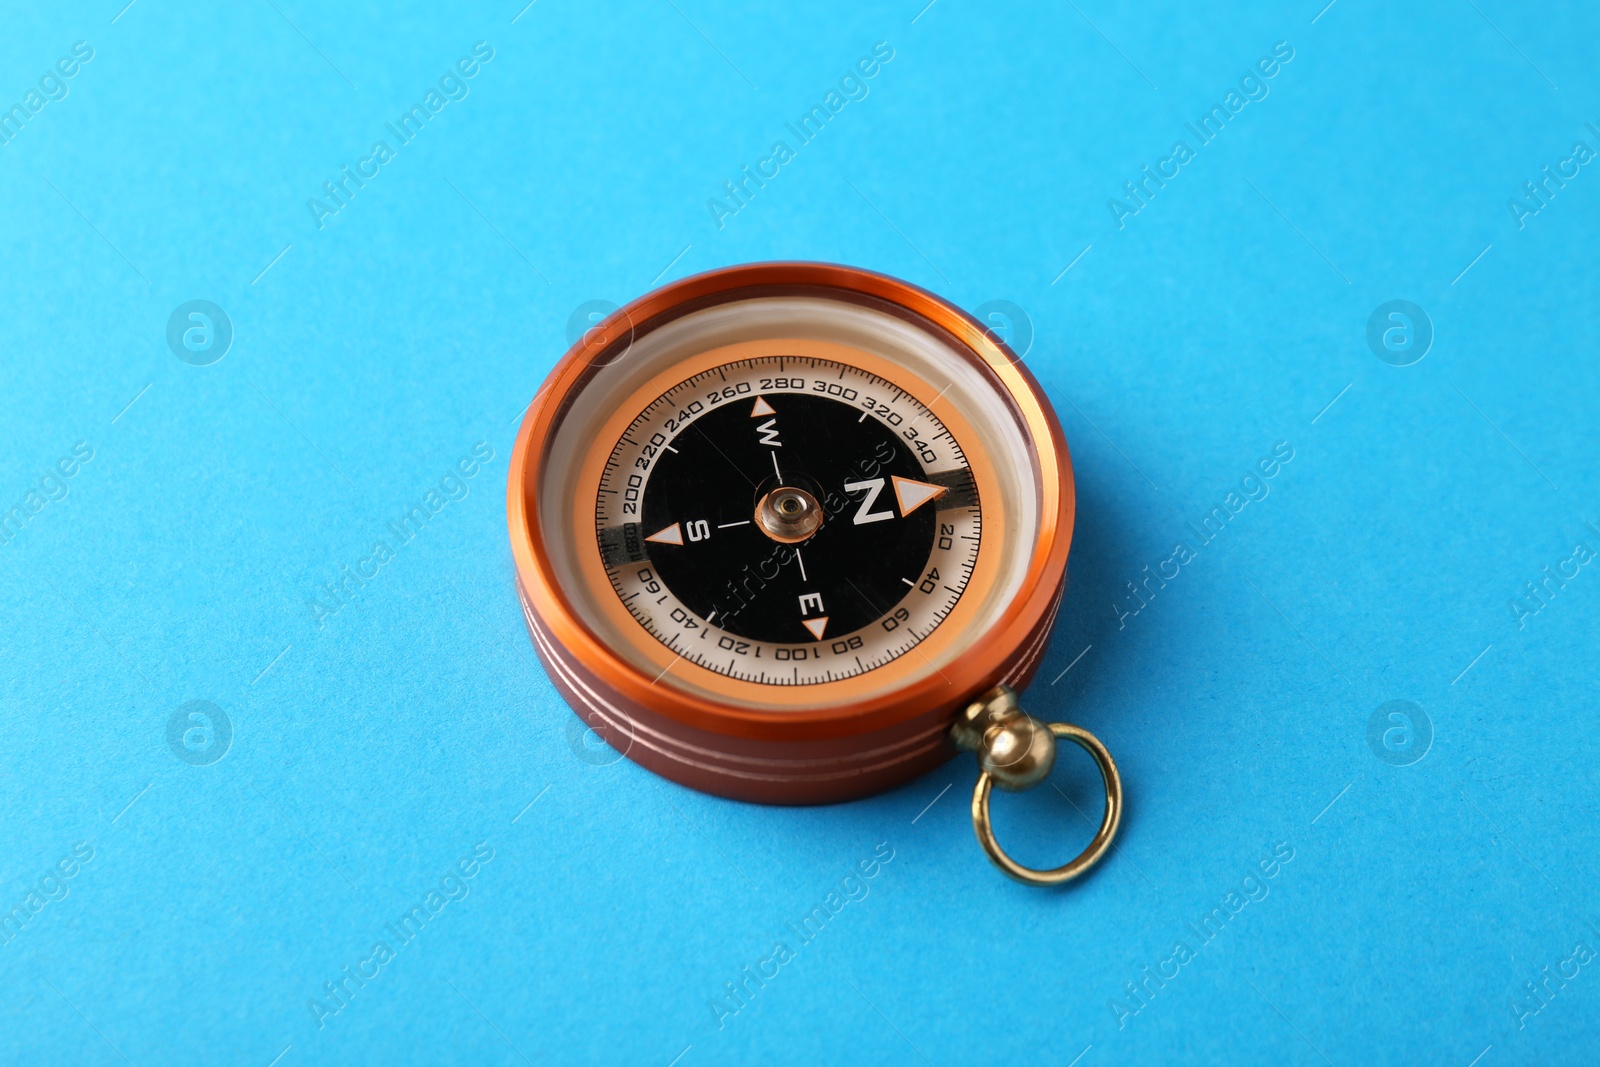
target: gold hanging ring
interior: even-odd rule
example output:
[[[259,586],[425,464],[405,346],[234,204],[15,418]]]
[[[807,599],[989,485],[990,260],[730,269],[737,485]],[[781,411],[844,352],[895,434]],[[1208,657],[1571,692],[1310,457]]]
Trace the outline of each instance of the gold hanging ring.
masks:
[[[1090,753],[1099,769],[1105,786],[1106,808],[1100,827],[1090,844],[1082,853],[1061,867],[1045,870],[1030,868],[1016,862],[1000,846],[994,834],[989,813],[990,792],[995,781],[990,771],[981,769],[972,800],[972,817],[977,837],[987,855],[998,868],[1017,881],[1036,886],[1059,885],[1077,878],[1097,863],[1110,847],[1119,827],[1122,811],[1122,789],[1120,776],[1112,756],[1100,740],[1087,730],[1071,724],[1056,722],[1047,725],[1054,738],[1071,740]]]

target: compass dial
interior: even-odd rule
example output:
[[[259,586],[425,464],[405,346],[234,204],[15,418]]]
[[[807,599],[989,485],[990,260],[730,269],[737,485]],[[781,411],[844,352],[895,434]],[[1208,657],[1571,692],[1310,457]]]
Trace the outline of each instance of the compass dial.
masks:
[[[836,360],[788,354],[778,353],[709,366],[651,400],[618,437],[603,468],[594,504],[596,540],[611,586],[636,623],[683,660],[742,681],[786,685],[839,681],[876,669],[912,651],[952,613],[973,575],[983,541],[983,515],[972,471],[959,441],[931,409],[904,389],[862,368]]]

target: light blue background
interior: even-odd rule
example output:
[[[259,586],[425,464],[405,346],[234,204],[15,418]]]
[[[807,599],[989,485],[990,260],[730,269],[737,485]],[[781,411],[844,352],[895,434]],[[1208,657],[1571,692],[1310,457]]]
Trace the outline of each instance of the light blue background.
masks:
[[[1507,201],[1600,125],[1600,16],[1497,0],[1204,5],[853,3],[780,11],[711,2],[353,5],[115,1],[6,7],[0,39],[0,102],[15,103],[79,39],[95,56],[0,152],[0,510],[11,508],[79,441],[95,455],[0,553],[0,912],[10,911],[80,841],[95,855],[0,951],[0,1061],[11,1063],[1019,1063],[1578,1063],[1600,1048],[1600,961],[1585,967],[1519,1024],[1512,1000],[1597,933],[1595,686],[1600,567],[1586,566],[1521,623],[1509,603],[1582,542],[1600,550],[1598,168],[1590,164],[1520,229]],[[504,514],[504,474],[519,412],[565,347],[572,309],[717,266],[778,257],[850,262],[908,278],[968,308],[1011,300],[1032,322],[1028,362],[1057,406],[1073,447],[1079,499],[1070,596],[1029,707],[1094,729],[1119,757],[1130,799],[1117,854],[1076,888],[1040,893],[1001,879],[972,842],[965,759],[883,797],[825,809],[764,809],[697,795],[568,740],[570,717],[533,657],[515,596]],[[1280,40],[1295,50],[1269,88],[1119,231],[1106,204]],[[818,138],[720,229],[706,205],[879,40],[895,55]],[[1074,754],[1047,791],[1002,799],[1001,833],[1034,863],[1081,848],[1098,802],[1091,764]],[[307,204],[480,39],[495,58],[320,230]],[[319,625],[309,604],[481,440],[495,457],[348,605]],[[483,841],[495,858],[321,1030],[307,1004]],[[1119,622],[1114,602],[1280,441],[1295,458],[1147,607]],[[1426,308],[1437,336],[1422,362],[1394,368],[1367,349],[1368,314],[1397,297]],[[225,307],[236,336],[220,363],[189,366],[166,347],[168,314],[193,298]],[[1368,748],[1368,716],[1388,700],[1413,700],[1433,722],[1432,751],[1398,768]],[[192,767],[167,747],[167,719],[190,699],[222,706],[235,734],[221,761]],[[788,929],[884,841],[895,856],[809,945]],[[1189,930],[1282,842],[1294,856],[1207,946]],[[720,1028],[708,1003],[778,941],[797,956]],[[1197,955],[1122,1023],[1111,1002],[1182,941]]]

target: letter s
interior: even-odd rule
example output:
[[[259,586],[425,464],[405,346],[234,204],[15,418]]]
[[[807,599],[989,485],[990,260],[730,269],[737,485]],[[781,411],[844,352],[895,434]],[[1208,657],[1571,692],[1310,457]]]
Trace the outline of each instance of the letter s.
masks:
[[[82,462],[86,463],[93,459],[95,454],[94,449],[85,441],[80,441],[72,447],[72,454]]]
[[[1282,441],[1273,446],[1273,455],[1278,458],[1281,462],[1286,463],[1292,460],[1295,455],[1295,449],[1286,441]]]
[[[481,842],[474,846],[474,854],[478,860],[484,863],[490,862],[495,857],[495,850],[485,842]]]
[[[1283,63],[1287,63],[1295,57],[1295,49],[1286,41],[1280,41],[1275,43],[1272,50],[1273,55],[1280,59]]]
[[[495,50],[485,41],[479,41],[474,44],[472,51],[473,55],[477,57],[484,63],[491,61],[495,55]]]
[[[895,851],[886,840],[874,848],[874,855],[878,858],[881,863],[888,863],[895,857]]]
[[[72,848],[72,853],[83,863],[88,863],[95,857],[95,851],[92,845],[86,841],[75,844]]]
[[[95,52],[92,46],[88,45],[87,41],[78,41],[73,44],[72,49],[72,54],[83,62],[86,63],[94,58]]]
[[[485,463],[493,459],[495,454],[493,447],[483,440],[473,446],[472,450],[472,454]]]
[[[873,54],[884,63],[891,61],[895,55],[895,50],[885,41],[880,40],[874,43],[873,50]]]

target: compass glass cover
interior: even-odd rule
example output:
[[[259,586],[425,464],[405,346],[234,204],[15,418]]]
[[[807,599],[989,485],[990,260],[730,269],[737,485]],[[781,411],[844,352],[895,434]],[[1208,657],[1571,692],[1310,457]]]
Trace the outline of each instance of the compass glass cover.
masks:
[[[989,370],[958,351],[952,340],[923,324],[865,303],[807,296],[741,299],[687,314],[607,354],[565,411],[546,458],[537,517],[574,613],[625,661],[664,684],[759,708],[813,707],[850,702],[932,672],[969,647],[1018,592],[1038,523],[1040,495],[1035,455],[1022,421]]]

